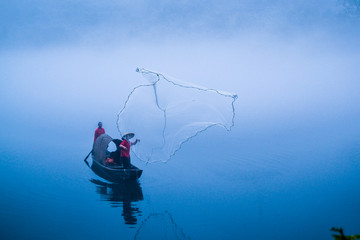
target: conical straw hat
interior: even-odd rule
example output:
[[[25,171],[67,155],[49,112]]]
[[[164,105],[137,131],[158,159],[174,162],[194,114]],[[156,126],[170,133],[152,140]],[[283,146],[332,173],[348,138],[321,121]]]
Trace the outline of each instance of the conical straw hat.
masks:
[[[127,132],[129,133],[125,133],[122,137],[123,140],[125,137],[129,137],[127,138],[130,139],[134,137],[136,135],[133,133]]]

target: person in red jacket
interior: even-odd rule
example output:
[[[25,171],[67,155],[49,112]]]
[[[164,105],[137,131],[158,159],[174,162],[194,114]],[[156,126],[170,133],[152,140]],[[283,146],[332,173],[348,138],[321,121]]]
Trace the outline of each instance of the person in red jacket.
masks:
[[[130,168],[130,148],[133,144],[134,145],[141,141],[138,139],[137,138],[135,142],[128,141],[136,135],[133,133],[127,133],[123,135],[121,144],[119,145],[121,149],[120,160],[124,167],[126,169]]]
[[[105,131],[103,127],[102,129],[102,122],[100,122],[98,123],[98,127],[95,131],[94,138],[94,143],[98,137],[103,134],[105,134]]]

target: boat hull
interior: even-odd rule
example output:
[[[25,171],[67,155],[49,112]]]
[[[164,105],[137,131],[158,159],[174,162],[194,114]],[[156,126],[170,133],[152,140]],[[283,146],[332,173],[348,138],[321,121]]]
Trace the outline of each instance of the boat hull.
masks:
[[[94,172],[96,174],[104,179],[109,181],[112,182],[120,182],[128,180],[135,180],[139,178],[142,174],[142,170],[138,168],[131,164],[131,168],[127,169],[122,168],[118,167],[114,167],[106,166],[101,163],[97,162],[93,157],[91,168]]]

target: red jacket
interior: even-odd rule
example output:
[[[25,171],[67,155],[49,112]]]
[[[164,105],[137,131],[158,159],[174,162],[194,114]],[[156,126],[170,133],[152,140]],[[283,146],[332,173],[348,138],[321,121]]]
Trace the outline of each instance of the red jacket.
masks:
[[[121,151],[121,155],[119,156],[123,157],[130,158],[130,144],[127,140],[123,140],[121,144],[119,144],[127,148],[127,150],[123,149]]]
[[[98,127],[95,131],[94,138],[94,143],[98,137],[103,134],[105,134],[105,132],[104,128],[99,129]]]

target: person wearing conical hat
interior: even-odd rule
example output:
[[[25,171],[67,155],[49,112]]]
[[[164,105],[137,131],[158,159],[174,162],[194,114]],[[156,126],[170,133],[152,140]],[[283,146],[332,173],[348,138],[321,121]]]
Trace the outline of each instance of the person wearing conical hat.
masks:
[[[138,139],[137,138],[135,142],[131,142],[130,139],[134,137],[136,135],[133,133],[125,133],[122,138],[123,141],[122,141],[120,145],[119,145],[121,149],[120,160],[120,161],[126,169],[130,168],[131,164],[130,163],[130,148],[131,146],[136,144],[141,141]]]

